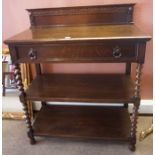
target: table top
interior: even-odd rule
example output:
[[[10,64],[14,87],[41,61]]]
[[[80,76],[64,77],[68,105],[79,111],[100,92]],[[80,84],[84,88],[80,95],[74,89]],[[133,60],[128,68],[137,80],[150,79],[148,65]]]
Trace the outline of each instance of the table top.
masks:
[[[108,25],[82,26],[73,26],[49,27],[31,28],[24,31],[12,37],[7,40],[5,40],[5,43],[32,43],[45,42],[64,41],[68,41],[87,40],[113,40],[118,39],[116,40],[123,39],[133,39],[148,40],[152,37],[148,35],[143,32],[137,27],[133,24],[129,24],[131,25]]]

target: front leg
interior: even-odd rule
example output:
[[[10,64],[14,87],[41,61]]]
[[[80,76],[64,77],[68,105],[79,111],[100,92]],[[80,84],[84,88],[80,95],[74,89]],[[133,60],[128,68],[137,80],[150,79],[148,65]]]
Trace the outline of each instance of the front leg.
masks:
[[[140,103],[140,84],[141,78],[142,64],[137,64],[136,73],[135,88],[134,96],[134,100],[135,100],[133,109],[131,119],[131,123],[130,138],[130,143],[129,147],[131,151],[135,151],[136,147],[135,149],[136,139],[136,133],[137,125],[138,111]]]
[[[26,95],[24,91],[24,87],[22,81],[21,75],[20,68],[19,64],[16,64],[15,67],[15,77],[18,89],[20,92],[19,99],[20,97],[20,102],[22,103],[23,107],[23,109],[25,117],[28,130],[27,132],[29,139],[30,137],[30,142],[31,144],[35,144],[36,142],[34,138],[33,131],[31,124],[31,121],[30,116],[28,110],[27,104]]]
[[[131,151],[135,151],[136,147],[135,148],[136,142],[136,132],[137,126],[138,112],[140,101],[141,100],[138,101],[137,99],[137,101],[134,105],[131,118],[131,124],[130,137],[130,141],[129,148]]]

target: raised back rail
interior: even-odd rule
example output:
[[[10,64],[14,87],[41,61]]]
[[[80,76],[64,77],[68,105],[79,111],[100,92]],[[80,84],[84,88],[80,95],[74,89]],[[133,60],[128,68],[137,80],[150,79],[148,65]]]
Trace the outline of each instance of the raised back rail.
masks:
[[[116,5],[112,5],[92,6],[88,6],[68,7],[54,8],[34,9],[30,9],[26,10],[30,13],[30,19],[31,27],[35,27],[54,26],[59,26],[88,25],[108,24],[129,24],[133,23],[133,14],[134,4],[114,4]]]

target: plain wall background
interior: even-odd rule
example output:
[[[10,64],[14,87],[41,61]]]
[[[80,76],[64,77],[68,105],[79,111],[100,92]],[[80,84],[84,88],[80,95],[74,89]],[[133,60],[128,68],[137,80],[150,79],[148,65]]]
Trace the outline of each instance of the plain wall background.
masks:
[[[32,8],[63,7],[67,6],[98,5],[110,4],[121,3],[136,3],[134,14],[134,21],[137,26],[147,34],[151,35],[152,37],[153,33],[153,1],[151,0],[95,0],[56,0],[58,1],[52,0],[3,0],[2,3],[3,10],[2,11],[2,16],[3,36],[3,40],[4,40],[30,27],[29,17],[28,14],[25,9]],[[51,72],[74,73],[93,73],[114,72],[124,72],[125,67],[124,64],[55,64],[49,65],[44,65],[44,72]],[[141,92],[142,99],[152,99],[153,97],[153,57],[152,40],[148,42],[147,47],[145,62],[143,70],[142,79],[142,94]],[[135,75],[135,65],[133,65],[132,68],[132,76],[134,79]],[[3,45],[4,47],[7,45]]]

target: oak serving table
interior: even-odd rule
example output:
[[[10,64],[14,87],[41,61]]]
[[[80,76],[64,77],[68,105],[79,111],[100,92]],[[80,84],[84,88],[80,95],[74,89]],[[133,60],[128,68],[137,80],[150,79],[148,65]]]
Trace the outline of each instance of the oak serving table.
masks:
[[[31,27],[27,30],[5,41],[9,48],[12,61],[15,66],[15,73],[16,79],[20,93],[20,100],[23,105],[26,118],[26,122],[28,127],[28,134],[31,144],[35,144],[35,136],[50,136],[86,139],[99,139],[129,142],[129,148],[134,152],[136,141],[136,131],[138,111],[140,103],[140,83],[142,66],[144,62],[146,42],[152,38],[146,35],[135,26],[133,20],[133,16],[134,4],[120,4],[118,5],[90,6],[40,9],[28,9],[30,16]],[[59,62],[86,63],[126,63],[126,68],[125,73],[119,74],[43,74],[41,67],[41,63],[61,63]],[[36,64],[37,75],[28,89],[24,92],[21,76],[20,67],[20,63],[32,63]],[[34,101],[41,101],[42,105],[41,109],[35,119],[31,121],[26,102],[27,100]],[[102,106],[54,105],[47,104],[48,101],[59,102],[76,102],[97,103]],[[137,63],[135,82],[132,80],[130,75],[132,63]],[[128,104],[133,103],[133,110],[130,118],[128,111]],[[111,106],[111,103],[122,103],[122,106]],[[104,103],[109,104],[109,106],[104,106]]]

